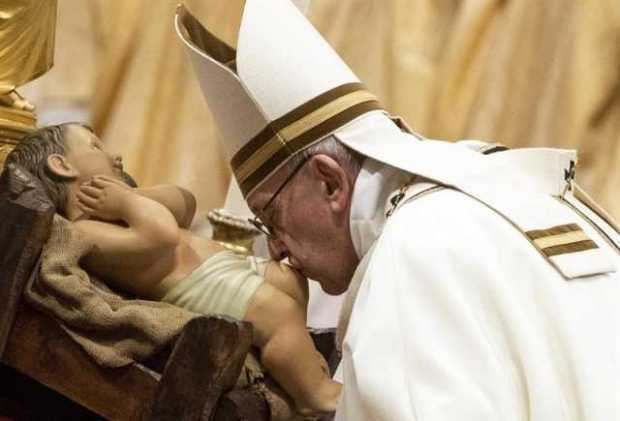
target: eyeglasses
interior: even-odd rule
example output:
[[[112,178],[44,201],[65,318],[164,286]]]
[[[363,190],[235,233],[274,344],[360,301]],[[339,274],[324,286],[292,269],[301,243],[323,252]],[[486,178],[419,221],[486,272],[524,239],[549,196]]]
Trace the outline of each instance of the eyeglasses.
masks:
[[[277,196],[284,188],[293,178],[300,170],[309,159],[311,156],[307,156],[294,168],[284,181],[274,193],[267,203],[263,207],[260,212],[264,213],[274,201]],[[248,221],[256,228],[264,234],[270,239],[275,237],[275,233],[273,227],[265,224],[257,217],[249,218],[248,217]]]

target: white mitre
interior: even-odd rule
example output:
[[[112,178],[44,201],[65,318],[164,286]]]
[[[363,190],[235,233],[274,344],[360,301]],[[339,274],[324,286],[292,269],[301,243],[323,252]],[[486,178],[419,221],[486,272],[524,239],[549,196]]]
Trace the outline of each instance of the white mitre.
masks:
[[[374,95],[367,91],[355,75],[308,21],[296,5],[304,10],[308,2],[299,0],[294,3],[289,0],[247,0],[244,9],[236,51],[209,32],[182,6],[178,8],[175,23],[177,32],[187,48],[203,93],[223,136],[223,146],[245,199],[265,180],[292,156],[331,134],[342,132],[342,142],[366,155],[363,147],[380,139],[381,144],[412,142],[416,138],[401,131],[382,109]]]

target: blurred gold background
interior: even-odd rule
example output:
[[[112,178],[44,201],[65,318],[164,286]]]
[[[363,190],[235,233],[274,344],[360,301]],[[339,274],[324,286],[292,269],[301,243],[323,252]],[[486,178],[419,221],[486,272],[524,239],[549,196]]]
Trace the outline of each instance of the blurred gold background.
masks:
[[[511,147],[548,146],[580,149],[578,181],[616,217],[620,218],[620,1],[613,0],[313,0],[307,16],[390,112],[403,116],[415,130],[428,137],[454,140],[471,138],[500,142]],[[230,175],[219,149],[216,128],[203,99],[189,63],[172,27],[176,0],[59,0],[54,68],[39,79],[18,90],[38,107],[39,125],[71,120],[89,121],[113,151],[123,154],[127,170],[143,185],[167,182],[177,183],[196,192],[201,212],[223,205]],[[219,35],[234,46],[243,0],[185,0],[187,6]]]

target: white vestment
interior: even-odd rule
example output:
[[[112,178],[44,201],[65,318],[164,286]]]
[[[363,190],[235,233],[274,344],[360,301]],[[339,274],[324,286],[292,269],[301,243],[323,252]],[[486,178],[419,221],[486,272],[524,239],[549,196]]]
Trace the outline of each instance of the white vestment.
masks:
[[[524,187],[519,185],[504,185],[499,199],[490,194],[483,199],[451,188],[432,188],[437,185],[421,180],[410,185],[405,198],[389,218],[384,213],[393,206],[390,199],[412,175],[368,158],[355,185],[351,215],[352,238],[361,259],[344,306],[339,335],[343,335],[341,373],[344,386],[335,420],[345,421],[555,421],[574,420],[601,421],[620,420],[620,280],[615,268],[620,267],[620,257],[613,243],[618,234],[591,212],[589,222],[560,200],[536,202],[535,208],[526,206],[511,215],[496,210],[510,210],[510,206],[501,206]],[[518,228],[554,221],[578,224],[600,249],[546,258]],[[534,165],[541,174],[541,191],[559,189],[561,183],[543,170],[547,159],[557,162],[557,156],[543,150],[539,155],[504,152],[487,157],[503,162],[515,157],[518,165]],[[600,233],[600,226],[606,229],[610,239]],[[489,206],[488,198],[500,207]]]

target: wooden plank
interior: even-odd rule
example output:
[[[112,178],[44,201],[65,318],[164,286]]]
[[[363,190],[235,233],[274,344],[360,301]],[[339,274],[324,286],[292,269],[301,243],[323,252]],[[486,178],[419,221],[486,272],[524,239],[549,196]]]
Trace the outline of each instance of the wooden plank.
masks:
[[[14,420],[44,420],[52,417],[57,420],[104,421],[102,417],[33,379],[0,362],[0,414]]]
[[[25,171],[10,165],[2,174],[0,178],[0,355],[2,356],[24,286],[40,253],[43,244],[49,236],[54,210],[53,206],[45,194],[38,181]]]
[[[185,326],[178,339],[164,370],[158,391],[149,415],[150,420],[210,420],[214,412],[220,396],[235,385],[252,342],[251,324],[222,316],[201,316],[192,320]]]
[[[270,408],[261,393],[247,390],[233,390],[223,396],[220,400],[216,411],[214,415],[213,421],[269,421],[271,417]]]
[[[155,395],[160,375],[138,364],[116,369],[102,367],[97,364],[50,318],[24,304],[20,303],[13,328],[3,358],[4,363],[64,395],[94,412],[108,419],[121,420],[135,420],[140,418]]]

